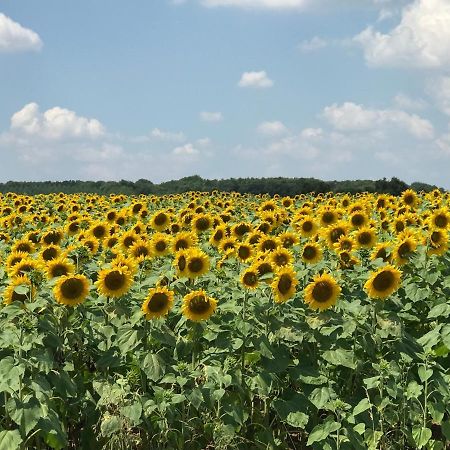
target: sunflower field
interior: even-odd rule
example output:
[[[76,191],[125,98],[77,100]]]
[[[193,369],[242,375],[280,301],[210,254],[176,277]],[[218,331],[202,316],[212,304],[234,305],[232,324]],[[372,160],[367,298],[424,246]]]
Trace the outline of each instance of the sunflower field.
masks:
[[[286,197],[194,192],[165,196],[35,195],[0,194],[0,411],[0,450],[29,449],[188,449],[450,449],[450,194],[436,190],[425,194],[407,190],[400,196],[365,194],[302,195]]]

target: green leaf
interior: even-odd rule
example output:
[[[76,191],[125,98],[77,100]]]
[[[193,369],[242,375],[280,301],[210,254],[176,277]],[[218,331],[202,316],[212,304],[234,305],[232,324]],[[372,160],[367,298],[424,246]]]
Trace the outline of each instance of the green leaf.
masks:
[[[65,432],[61,427],[61,421],[58,416],[53,410],[49,410],[45,417],[41,418],[38,423],[38,427],[41,429],[41,433],[44,433],[44,439],[46,443],[50,448],[59,450],[67,446],[67,436]]]
[[[317,409],[322,409],[325,405],[330,399],[333,392],[333,391],[326,387],[321,387],[313,390],[309,397],[309,400],[315,405]]]
[[[433,307],[429,312],[427,317],[430,318],[447,318],[450,314],[450,305],[446,303],[442,303]]]
[[[380,378],[379,376],[375,376],[375,377],[366,378],[363,380],[365,385],[369,389],[377,388],[379,386],[380,382]]]
[[[372,405],[368,399],[366,398],[364,398],[356,405],[353,411],[353,415],[355,416],[365,411],[371,407]]]
[[[354,354],[352,351],[343,349],[337,349],[332,351],[330,350],[323,352],[323,359],[328,362],[336,366],[340,365],[352,369],[356,369],[356,363],[354,360]]]
[[[308,422],[309,418],[310,417],[306,414],[301,412],[292,412],[288,414],[286,421],[288,424],[294,427],[304,429]]]
[[[446,324],[443,328],[441,333],[441,337],[443,342],[446,347],[450,349],[450,324]]]
[[[161,379],[165,372],[165,363],[163,359],[156,354],[148,354],[145,358],[142,367],[144,371],[149,379],[155,382]]]
[[[419,426],[415,426],[412,430],[412,435],[415,442],[419,449],[424,447],[430,439],[432,436],[432,431],[428,428],[423,427]]]
[[[446,438],[446,439],[450,441],[450,420],[446,420],[445,422],[442,422],[441,427],[442,432]]]
[[[118,431],[122,428],[122,426],[121,422],[117,416],[109,416],[105,418],[104,419],[101,424],[101,434],[106,437]]]
[[[423,365],[419,367],[418,372],[419,377],[422,382],[424,382],[428,380],[433,374],[433,370],[431,369],[426,369]]]
[[[4,430],[0,432],[0,450],[10,450],[19,449],[22,442],[23,441],[18,430]]]
[[[418,398],[422,392],[423,389],[421,385],[420,385],[415,381],[411,381],[408,385],[407,387],[406,394],[407,399]]]
[[[121,410],[121,414],[127,418],[131,421],[133,425],[137,425],[141,422],[140,417],[141,419],[142,409],[142,405],[140,402],[136,402],[131,405],[122,407]]]
[[[20,428],[23,433],[22,435],[26,436],[36,425],[43,414],[40,402],[36,398],[32,397],[26,402],[21,402],[17,399],[10,399],[7,404],[8,412],[11,418]]]
[[[190,394],[188,394],[188,398],[191,404],[198,410],[200,405],[204,402],[203,396],[201,390],[197,388],[194,388]]]
[[[329,434],[340,429],[341,425],[333,420],[328,420],[321,424],[317,425],[311,432],[308,438],[307,445],[310,445],[316,442],[319,442],[327,438]]]
[[[438,344],[440,340],[440,333],[442,326],[442,324],[438,325],[434,329],[427,333],[416,341],[426,349],[431,348]]]

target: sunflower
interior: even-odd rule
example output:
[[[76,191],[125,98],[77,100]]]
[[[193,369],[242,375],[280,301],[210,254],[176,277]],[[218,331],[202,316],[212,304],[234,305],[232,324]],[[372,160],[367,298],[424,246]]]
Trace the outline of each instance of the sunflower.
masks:
[[[208,214],[198,214],[196,215],[195,215],[191,222],[191,226],[193,231],[197,233],[201,233],[206,231],[212,227],[212,223],[213,223],[212,217]]]
[[[429,219],[429,221],[431,228],[437,228],[446,230],[450,228],[450,215],[449,211],[445,208],[441,208],[434,211]]]
[[[210,244],[216,247],[220,246],[221,241],[227,237],[226,227],[224,226],[220,226],[216,228],[215,228],[211,234],[209,241]]]
[[[351,214],[349,221],[350,223],[353,228],[359,228],[367,225],[369,220],[367,216],[364,212],[360,211],[356,211]]]
[[[413,208],[418,205],[418,197],[416,193],[412,190],[408,189],[402,193],[402,197],[401,197],[403,204]]]
[[[319,212],[319,218],[320,224],[322,227],[326,227],[334,223],[339,219],[339,215],[337,211],[331,208],[331,207],[326,206],[321,208]]]
[[[254,255],[254,248],[249,244],[245,242],[241,243],[237,246],[236,253],[237,256],[240,261],[245,262],[252,258]]]
[[[380,299],[384,299],[388,297],[396,291],[397,291],[400,286],[401,272],[392,265],[386,265],[388,266],[381,267],[376,271],[371,274],[371,275],[364,285],[364,288],[370,298]]]
[[[121,254],[117,254],[111,261],[110,264],[112,268],[116,268],[120,269],[124,268],[133,276],[137,273],[138,269],[138,265],[133,259],[128,257],[128,258]]]
[[[240,280],[244,287],[248,289],[256,289],[258,285],[259,281],[258,276],[258,271],[257,269],[253,267],[248,267],[242,274],[240,278]]]
[[[178,250],[191,248],[197,244],[197,235],[191,232],[186,231],[184,232],[180,232],[175,235],[172,239],[171,244],[173,252],[177,252]]]
[[[236,238],[241,239],[248,233],[252,230],[252,227],[250,223],[245,222],[241,222],[236,224],[232,227],[232,233]]]
[[[45,270],[46,275],[48,279],[50,279],[58,277],[75,273],[75,268],[74,264],[67,259],[68,258],[60,257],[52,260],[46,263]]]
[[[42,236],[41,241],[44,245],[49,245],[53,244],[54,245],[59,245],[64,235],[64,234],[63,230],[54,229],[49,231]]]
[[[150,245],[152,256],[165,256],[171,252],[171,238],[168,234],[157,232],[152,237],[150,241]]]
[[[373,260],[380,258],[385,262],[387,262],[391,260],[391,253],[390,255],[391,244],[389,243],[384,242],[376,245],[373,250],[370,256],[370,259]]]
[[[297,235],[295,233],[287,231],[278,235],[278,239],[281,244],[284,248],[290,248],[299,243],[299,239]]]
[[[4,291],[3,294],[4,303],[8,305],[15,301],[24,303],[29,300],[34,298],[36,291],[30,279],[25,275],[13,277],[9,284]],[[17,292],[19,287],[24,286],[26,289],[23,291]]]
[[[152,216],[150,220],[150,224],[153,229],[160,232],[165,230],[170,227],[171,222],[171,218],[168,212],[163,210],[160,210],[155,212]]]
[[[50,261],[59,257],[61,253],[61,248],[58,246],[52,245],[50,245],[46,247],[40,252],[40,258],[43,262],[47,262]]]
[[[286,266],[277,271],[276,276],[271,285],[274,294],[274,298],[275,302],[280,303],[286,302],[289,299],[294,296],[298,282],[296,275],[294,271],[291,266]]]
[[[100,222],[96,222],[89,230],[89,234],[90,234],[95,238],[101,240],[107,236],[108,232],[108,228],[107,224]]]
[[[397,265],[402,265],[407,263],[411,255],[415,250],[417,246],[417,242],[415,238],[411,236],[406,236],[399,240],[395,246],[393,252],[393,256]]]
[[[274,268],[272,262],[268,259],[266,255],[262,255],[258,260],[254,262],[253,266],[256,271],[257,271],[260,278],[266,275],[273,275],[274,271]],[[270,282],[269,278],[273,278],[268,276],[266,280],[264,281],[269,282]]]
[[[278,248],[279,244],[278,240],[277,239],[272,237],[266,236],[259,241],[257,245],[257,249],[261,252],[265,252],[269,251],[269,252],[273,251]]]
[[[58,303],[69,306],[76,306],[83,302],[86,298],[89,292],[89,280],[83,275],[70,275],[61,276],[56,283],[53,289],[53,293],[55,298]]]
[[[292,264],[294,258],[293,257],[292,253],[287,249],[283,247],[282,247],[270,253],[269,256],[270,259],[276,268],[287,266],[291,264]]]
[[[11,252],[18,252],[33,253],[34,249],[34,245],[30,240],[26,239],[20,239],[15,241],[11,248]]]
[[[129,249],[129,253],[132,258],[139,262],[149,258],[151,254],[151,249],[149,245],[146,241],[140,240],[134,243]]]
[[[314,276],[313,281],[304,289],[305,302],[313,309],[318,309],[321,311],[325,310],[336,304],[336,302],[341,292],[341,288],[330,274],[325,273],[321,275],[318,274]]]
[[[316,234],[318,227],[317,223],[311,218],[307,216],[301,219],[294,224],[296,228],[303,237],[310,237]]]
[[[340,238],[348,234],[348,224],[343,221],[338,221],[332,225],[325,228],[321,233],[326,240],[327,244],[331,248],[338,242]]]
[[[197,248],[192,248],[187,250],[186,271],[187,277],[192,279],[200,276],[204,274],[209,271],[210,264],[208,255],[201,250]]]
[[[8,256],[5,263],[8,271],[13,268],[16,264],[29,257],[29,255],[27,252],[17,251],[12,251]]]
[[[374,229],[369,227],[362,227],[356,232],[355,236],[355,240],[358,247],[359,248],[371,248],[375,245],[377,238],[376,233]]]
[[[338,240],[337,242],[333,244],[333,246],[334,250],[338,253],[342,251],[345,251],[350,252],[355,248],[356,244],[354,239],[345,235],[342,235]]]
[[[188,319],[197,322],[208,319],[212,315],[216,309],[217,305],[217,301],[213,298],[207,295],[205,291],[201,290],[197,290],[199,291],[194,291],[188,294],[184,297],[181,310],[183,315]]]
[[[145,315],[147,320],[158,318],[162,317],[168,314],[172,307],[174,302],[174,292],[167,289],[167,287],[158,287],[150,290],[142,306],[142,311]]]
[[[24,274],[29,273],[33,271],[38,271],[41,267],[38,261],[34,260],[30,258],[25,258],[13,266],[8,272],[11,277],[15,276],[24,275]]]
[[[124,232],[119,238],[119,242],[121,246],[124,250],[131,248],[134,243],[140,240],[140,236],[133,230],[131,230]]]
[[[302,258],[304,262],[311,264],[312,264],[316,263],[322,259],[322,250],[320,246],[316,243],[314,242],[310,242],[305,244],[301,253]]]
[[[122,266],[123,267],[113,267],[106,269],[102,269],[98,274],[98,278],[95,284],[100,294],[107,297],[118,298],[126,294],[129,290],[133,281],[133,277],[130,272],[126,267]]]
[[[175,266],[177,273],[178,277],[187,277],[187,262],[189,254],[189,249],[181,249],[175,253],[175,257],[173,261],[173,265]]]

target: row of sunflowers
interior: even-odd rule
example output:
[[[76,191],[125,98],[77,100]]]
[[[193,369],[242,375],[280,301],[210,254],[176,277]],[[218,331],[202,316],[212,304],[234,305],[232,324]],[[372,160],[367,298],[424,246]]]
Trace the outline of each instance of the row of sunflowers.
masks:
[[[63,194],[28,196],[11,193],[0,195],[0,290],[3,300],[0,317],[4,319],[4,334],[12,330],[18,338],[0,337],[2,359],[14,358],[14,367],[22,367],[24,354],[40,350],[51,356],[44,376],[64,372],[75,380],[84,372],[73,408],[75,417],[66,422],[65,407],[53,405],[56,419],[50,426],[37,417],[33,426],[24,426],[18,412],[33,395],[42,410],[48,404],[30,389],[36,378],[36,365],[22,369],[29,379],[28,392],[21,380],[16,389],[8,387],[2,404],[7,420],[0,432],[0,450],[3,432],[17,442],[61,448],[84,445],[73,428],[75,422],[95,432],[93,448],[262,448],[387,448],[417,447],[446,445],[449,412],[444,404],[450,393],[442,391],[431,407],[421,402],[426,418],[419,424],[415,414],[409,419],[392,418],[385,413],[386,387],[373,399],[361,389],[368,375],[388,369],[396,374],[399,358],[413,358],[407,364],[431,370],[449,382],[449,365],[440,361],[450,352],[450,306],[446,300],[450,283],[450,194],[436,190],[425,194],[407,190],[400,196],[364,194],[299,195],[294,197],[193,192],[162,196]],[[412,338],[415,345],[431,332],[439,333],[419,349],[392,354],[392,343]],[[146,419],[158,411],[157,395],[176,397],[171,417]],[[128,387],[114,405],[107,403],[102,390],[116,386],[120,378]],[[94,398],[92,420],[85,423],[79,405]],[[400,411],[410,407],[407,393],[399,410],[397,392],[389,401]],[[366,415],[363,428],[354,429],[355,409]],[[188,369],[191,373],[181,385],[175,371]],[[399,379],[391,377],[411,391],[412,378]],[[209,386],[212,371],[222,374],[217,384]],[[33,332],[42,337],[28,344],[24,335]],[[411,429],[393,433],[400,420]],[[309,398],[293,406],[291,398]],[[431,423],[440,427],[431,437]],[[419,374],[419,381],[431,383],[431,376],[426,379]],[[428,412],[441,407],[442,416]],[[167,382],[169,365],[175,372]],[[443,389],[437,380],[434,390]]]

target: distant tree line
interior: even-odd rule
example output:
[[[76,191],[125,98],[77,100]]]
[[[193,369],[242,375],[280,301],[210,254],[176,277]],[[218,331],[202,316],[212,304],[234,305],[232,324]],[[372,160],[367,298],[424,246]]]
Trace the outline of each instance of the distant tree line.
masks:
[[[191,176],[157,184],[141,178],[135,182],[123,180],[119,181],[84,181],[72,180],[68,181],[20,182],[10,181],[0,184],[0,193],[12,192],[30,195],[56,193],[93,193],[105,195],[114,194],[125,194],[129,195],[150,194],[158,195],[182,193],[189,191],[195,191],[210,192],[214,190],[232,192],[289,196],[305,193],[324,193],[328,192],[355,193],[361,192],[384,193],[398,195],[406,189],[411,188],[417,191],[430,191],[438,187],[432,185],[416,182],[409,185],[397,178],[374,180],[323,181],[315,178],[234,178],[217,180],[204,179],[199,176]]]

